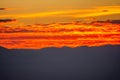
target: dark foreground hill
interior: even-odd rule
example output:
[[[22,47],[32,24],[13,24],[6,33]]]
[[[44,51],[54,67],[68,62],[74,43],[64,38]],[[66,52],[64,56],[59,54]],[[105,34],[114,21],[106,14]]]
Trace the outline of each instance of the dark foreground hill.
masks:
[[[17,49],[9,50],[2,47],[0,47],[0,80],[120,80],[120,46],[113,46],[107,45],[109,46],[95,47],[86,47],[70,48],[66,47],[60,48],[47,48],[39,50],[33,50]]]

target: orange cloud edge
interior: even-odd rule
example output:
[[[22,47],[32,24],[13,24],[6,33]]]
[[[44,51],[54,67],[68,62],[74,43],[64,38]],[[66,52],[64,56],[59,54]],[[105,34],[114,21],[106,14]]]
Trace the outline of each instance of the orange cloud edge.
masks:
[[[5,48],[12,49],[40,49],[44,48],[53,47],[61,48],[66,46],[67,47],[73,48],[83,46],[94,47],[92,46],[98,47],[96,46],[113,45],[120,45],[120,24],[118,23],[113,23],[109,21],[94,21],[90,23],[85,23],[78,21],[77,22],[67,23],[63,23],[45,24],[40,24],[21,26],[0,26],[0,46],[7,47]]]

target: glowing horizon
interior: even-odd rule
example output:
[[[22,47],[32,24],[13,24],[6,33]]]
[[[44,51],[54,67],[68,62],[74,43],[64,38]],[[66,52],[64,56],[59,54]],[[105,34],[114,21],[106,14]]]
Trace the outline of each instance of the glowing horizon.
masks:
[[[91,46],[95,46],[112,45],[120,45],[120,24],[115,24],[108,22],[102,22],[104,23],[99,22],[89,23],[75,22],[73,23],[65,23],[47,24],[41,24],[31,25],[15,27],[0,27],[0,46],[2,46],[11,49],[38,49],[50,47],[64,47],[64,46],[73,48],[75,47],[86,46],[90,47]]]
[[[107,44],[114,45],[120,45],[120,1],[118,0],[96,0],[98,1],[92,0],[34,0],[23,0],[25,1],[19,0],[11,0],[13,1],[7,0],[3,0],[1,1],[0,2],[0,46],[2,46],[11,49],[15,48],[20,49],[36,49],[50,47],[61,47],[65,46],[75,48],[73,47],[86,46],[96,46],[109,45]]]

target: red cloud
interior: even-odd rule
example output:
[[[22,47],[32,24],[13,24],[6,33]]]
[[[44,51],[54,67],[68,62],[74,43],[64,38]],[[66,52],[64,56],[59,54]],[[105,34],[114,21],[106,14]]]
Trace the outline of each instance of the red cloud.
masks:
[[[7,48],[32,48],[36,49],[48,47],[61,47],[65,46],[70,47],[87,46],[98,46],[105,45],[109,44],[114,45],[120,44],[120,24],[115,24],[105,21],[95,21],[97,22],[87,23],[78,22],[63,24],[64,23],[55,24],[41,25],[36,24],[38,25],[20,26],[15,26],[17,27],[11,26],[13,27],[4,26],[0,27],[0,45]]]

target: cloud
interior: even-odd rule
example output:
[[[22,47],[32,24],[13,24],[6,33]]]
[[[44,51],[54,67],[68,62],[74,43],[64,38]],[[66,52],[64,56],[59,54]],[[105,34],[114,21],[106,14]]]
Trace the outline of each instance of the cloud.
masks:
[[[0,8],[0,10],[15,10],[19,8],[17,8]]]
[[[60,15],[62,17],[67,17],[80,18],[93,17],[100,16],[109,15],[120,14],[120,6],[101,6],[103,7],[99,7],[88,9],[82,9],[72,10],[58,11],[45,12],[35,13],[21,14],[6,14],[0,15],[1,18],[7,17],[16,18],[25,18],[40,17],[51,17],[49,16],[54,17]]]
[[[109,10],[104,10],[101,12],[109,12]]]
[[[70,16],[80,18],[91,17],[102,16],[109,15],[120,14],[120,6],[101,6],[103,7],[99,7],[91,9],[85,10],[86,12],[83,13],[85,14],[77,13],[76,15],[72,15]]]
[[[57,15],[66,14],[70,13],[70,10],[69,12],[63,11],[54,11],[50,12],[46,12],[36,13],[22,14],[13,14],[15,15],[11,14],[5,15],[0,15],[0,17],[3,17],[1,18],[6,17],[20,18],[26,18],[39,17],[44,17]]]
[[[0,8],[0,10],[7,10],[9,8]]]
[[[16,21],[16,19],[0,19],[0,23],[4,23]]]
[[[65,24],[61,23],[57,24],[49,24],[45,26],[46,25],[39,25],[21,26],[1,26],[0,29],[0,45],[3,46],[10,46],[7,48],[32,48],[34,47],[39,48],[52,47],[50,46],[59,47],[66,46],[70,47],[85,46],[98,46],[105,45],[109,44],[114,45],[120,44],[120,26],[119,24],[115,24],[109,23],[106,21],[96,21],[96,22],[89,24],[84,23],[80,22],[70,23]]]
[[[120,20],[111,20],[111,23],[120,24]]]

